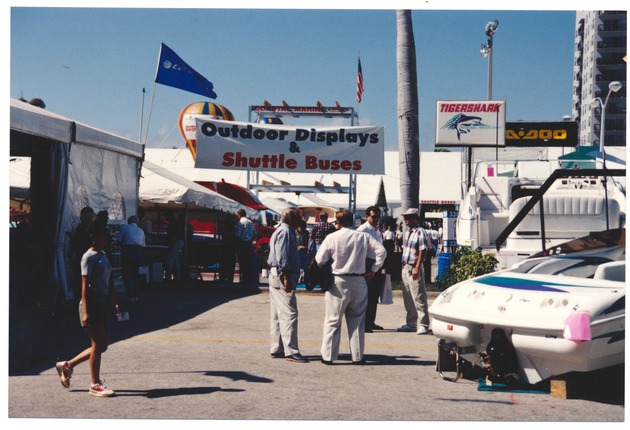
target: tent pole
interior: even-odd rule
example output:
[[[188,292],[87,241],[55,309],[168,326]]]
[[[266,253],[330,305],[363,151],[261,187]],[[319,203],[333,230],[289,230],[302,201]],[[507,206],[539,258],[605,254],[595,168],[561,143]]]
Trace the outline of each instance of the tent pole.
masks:
[[[188,203],[185,203],[184,212],[184,223],[183,227],[184,241],[183,260],[182,269],[185,284],[188,285],[190,280],[188,262],[188,250],[189,246],[188,235]]]
[[[146,148],[146,146],[148,138],[148,132],[151,120],[152,112],[154,101],[156,89],[156,84],[154,81],[154,84],[152,96],[151,101],[149,114],[147,123],[147,127],[145,135],[145,140],[144,144]]]

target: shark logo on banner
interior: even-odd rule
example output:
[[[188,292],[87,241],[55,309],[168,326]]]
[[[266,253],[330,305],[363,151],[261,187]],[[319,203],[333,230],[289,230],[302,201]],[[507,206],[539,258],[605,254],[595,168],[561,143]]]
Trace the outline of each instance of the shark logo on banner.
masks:
[[[458,114],[450,119],[441,129],[449,129],[457,131],[457,139],[461,141],[461,134],[465,134],[470,132],[473,128],[486,127],[485,125],[481,123],[481,118],[476,116],[470,116],[463,114]]]
[[[451,146],[461,147],[466,146],[505,146],[505,102],[497,100],[489,101],[436,101],[436,147]]]
[[[213,90],[213,84],[191,67],[184,61],[171,49],[162,42],[160,50],[155,82],[164,85],[173,87],[214,99],[218,96]]]

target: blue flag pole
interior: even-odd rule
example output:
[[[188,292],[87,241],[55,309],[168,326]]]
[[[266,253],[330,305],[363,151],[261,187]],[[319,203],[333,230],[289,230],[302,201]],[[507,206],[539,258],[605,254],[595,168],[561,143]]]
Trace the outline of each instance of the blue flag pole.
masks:
[[[213,84],[191,67],[171,49],[163,43],[161,43],[160,52],[156,73],[155,82],[194,93],[214,99],[218,96],[213,90]]]

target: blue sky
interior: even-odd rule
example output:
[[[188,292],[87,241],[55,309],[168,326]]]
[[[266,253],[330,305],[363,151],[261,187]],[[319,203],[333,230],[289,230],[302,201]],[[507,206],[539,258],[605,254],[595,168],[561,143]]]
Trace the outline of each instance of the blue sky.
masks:
[[[177,127],[177,115],[188,103],[210,99],[163,85],[153,86],[160,42],[164,42],[198,72],[211,81],[218,96],[214,101],[230,109],[238,121],[248,121],[248,106],[268,101],[280,105],[283,99],[294,105],[339,104],[357,109],[360,125],[384,125],[386,149],[397,150],[396,14],[394,9],[187,9],[27,7],[15,3],[10,11],[10,98],[43,98],[48,110],[131,139],[139,139],[142,117],[145,132],[153,99],[147,147],[186,147]],[[488,60],[481,57],[479,50],[485,40],[484,27],[487,22],[498,18],[500,24],[494,39],[493,74],[493,98],[506,101],[507,121],[558,121],[571,113],[575,12],[570,10],[415,10],[412,15],[417,55],[421,150],[433,150],[436,100],[484,100],[487,96]],[[356,103],[356,71],[360,51],[366,89],[361,104]],[[142,115],[143,87],[146,91]]]

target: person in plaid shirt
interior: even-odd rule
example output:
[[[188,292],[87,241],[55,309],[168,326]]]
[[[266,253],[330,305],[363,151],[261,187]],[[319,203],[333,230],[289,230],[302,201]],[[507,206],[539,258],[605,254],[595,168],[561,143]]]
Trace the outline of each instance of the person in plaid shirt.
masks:
[[[419,209],[411,208],[402,214],[405,225],[407,229],[403,236],[402,255],[402,288],[404,305],[406,310],[406,323],[396,330],[403,332],[415,332],[420,335],[430,333],[429,322],[428,303],[424,279],[423,260],[427,251],[427,247],[425,243],[425,233],[419,224]]]
[[[311,236],[311,243],[309,248],[311,251],[311,255],[313,258],[319,247],[327,235],[337,230],[336,229],[333,223],[328,223],[328,215],[326,212],[322,212],[319,216],[319,222],[312,227],[310,238]]]

